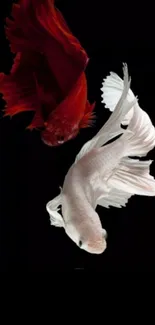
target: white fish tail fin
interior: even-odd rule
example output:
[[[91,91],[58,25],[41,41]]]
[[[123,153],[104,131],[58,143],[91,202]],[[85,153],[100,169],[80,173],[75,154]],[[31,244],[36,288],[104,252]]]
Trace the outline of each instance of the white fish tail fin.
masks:
[[[126,148],[125,156],[140,156],[138,157],[146,156],[148,152],[152,150],[155,146],[155,128],[152,123],[147,113],[141,109],[137,104],[134,108],[134,113],[130,123],[127,129],[127,130],[133,132],[131,133],[124,133],[121,138],[121,142],[123,140],[125,144]]]
[[[119,100],[122,94],[124,88],[124,84],[122,79],[115,73],[114,72],[110,72],[110,76],[109,74],[104,80],[102,84],[102,88],[101,89],[103,93],[101,96],[102,98],[102,103],[106,104],[105,105],[105,108],[107,108],[112,112],[114,111]],[[128,125],[133,115],[133,109],[131,109],[125,116],[123,120],[121,122],[122,125]],[[134,101],[135,99],[136,98],[131,89],[129,89],[128,92],[126,99],[128,103],[130,103]]]
[[[133,195],[138,194],[136,195],[155,196],[155,181],[154,177],[150,175],[150,166],[153,160],[143,161],[127,158],[123,158],[120,164],[118,169],[109,181],[109,185],[113,188],[127,193],[131,193]]]

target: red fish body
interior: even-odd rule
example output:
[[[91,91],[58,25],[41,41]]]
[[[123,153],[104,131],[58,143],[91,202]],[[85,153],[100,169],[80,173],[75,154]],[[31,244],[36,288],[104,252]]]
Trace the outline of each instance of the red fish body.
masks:
[[[54,6],[54,0],[22,0],[17,4],[13,4],[12,14],[13,20],[7,19],[6,35],[10,43],[11,50],[15,55],[14,63],[9,75],[0,74],[0,90],[6,103],[5,114],[12,116],[20,112],[27,111],[34,111],[34,117],[28,129],[43,128],[41,137],[44,142],[49,145],[58,145],[76,136],[80,128],[89,126],[91,121],[94,104],[90,104],[87,99],[87,84],[86,77],[84,72],[88,62],[88,57],[78,40],[74,37],[60,12]]]

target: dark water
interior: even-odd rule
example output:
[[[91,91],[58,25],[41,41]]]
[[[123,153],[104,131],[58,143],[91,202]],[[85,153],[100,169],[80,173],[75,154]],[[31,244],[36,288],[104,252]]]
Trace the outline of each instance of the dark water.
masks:
[[[49,148],[41,142],[40,135],[37,131],[29,132],[24,129],[31,120],[33,113],[22,113],[12,118],[2,119],[2,111],[0,117],[0,214],[1,218],[0,233],[0,267],[2,271],[22,270],[30,272],[74,271],[129,272],[155,272],[155,237],[154,233],[155,225],[155,198],[133,196],[125,209],[112,208],[107,210],[102,208],[97,209],[104,227],[108,233],[108,247],[104,254],[98,256],[94,256],[79,249],[66,235],[62,229],[50,227],[49,217],[45,209],[45,204],[59,193],[59,188],[63,183],[64,177],[74,160],[82,145],[94,135],[110,115],[101,103],[101,82],[112,69],[122,77],[122,62],[127,62],[132,79],[132,89],[139,98],[139,104],[146,110],[155,126],[155,37],[151,13],[152,9],[142,5],[139,12],[133,14],[132,5],[127,9],[120,6],[104,5],[102,0],[94,1],[86,0],[60,1],[56,3],[64,15],[70,27],[88,53],[90,60],[86,73],[88,82],[88,95],[90,102],[97,100],[96,111],[97,117],[95,127],[87,129],[81,131],[77,138],[58,148]],[[4,18],[9,15],[12,1],[5,0],[0,6],[0,71],[8,73],[12,64],[12,56],[9,51],[9,47],[4,35]],[[149,159],[155,159],[155,150],[148,154]],[[151,174],[155,176],[155,162],[151,167]],[[1,111],[5,105],[1,99]]]

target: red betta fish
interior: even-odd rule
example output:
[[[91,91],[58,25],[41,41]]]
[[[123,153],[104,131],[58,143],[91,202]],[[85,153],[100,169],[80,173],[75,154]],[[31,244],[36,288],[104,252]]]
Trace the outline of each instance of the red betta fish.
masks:
[[[11,50],[15,55],[14,62],[9,75],[0,74],[0,90],[6,103],[4,116],[12,116],[20,112],[30,111],[34,111],[34,116],[32,122],[28,127],[30,130],[41,128],[41,138],[47,145],[52,146],[59,145],[75,137],[81,128],[90,126],[93,116],[93,111],[95,104],[90,104],[87,98],[87,83],[85,73],[85,69],[89,60],[87,54],[77,39],[71,32],[62,15],[54,5],[54,0],[20,0],[19,4],[14,4],[12,10],[12,19],[7,18],[5,30],[7,39],[9,40]]]

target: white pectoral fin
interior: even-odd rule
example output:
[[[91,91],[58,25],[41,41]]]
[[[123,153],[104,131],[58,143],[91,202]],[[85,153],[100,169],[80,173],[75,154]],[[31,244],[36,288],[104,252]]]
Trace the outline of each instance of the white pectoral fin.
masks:
[[[94,191],[95,203],[95,209],[97,205],[99,205],[106,208],[109,208],[110,206],[120,208],[126,206],[126,204],[128,201],[128,200],[133,194],[120,190],[119,190],[116,188],[109,187],[107,184],[107,181],[102,179],[99,176],[97,180],[97,178],[95,179],[94,180],[91,185],[92,185]]]
[[[46,208],[46,209],[50,216],[50,221],[52,226],[60,227],[64,227],[65,229],[65,225],[63,219],[61,215],[58,211],[59,211],[59,208],[58,208],[61,204],[61,194],[60,194],[52,200],[47,203]]]
[[[121,191],[116,189],[112,189],[108,194],[106,197],[100,197],[97,201],[97,205],[98,205],[102,206],[106,208],[110,208],[110,206],[120,208],[125,207],[128,200],[133,194],[125,192],[126,191]]]
[[[150,171],[149,168],[152,162],[151,160],[146,161],[142,161],[135,159],[125,158],[120,162],[120,167],[113,176],[109,180],[109,185],[112,187],[116,188],[121,191],[127,192],[133,195],[136,195],[155,196],[155,181],[154,177],[150,175]]]
[[[99,205],[108,208],[111,206],[119,208],[125,207],[129,199],[134,195],[155,196],[155,179],[149,173],[149,168],[152,162],[151,160],[145,161],[141,161],[137,159],[123,158],[120,164],[120,167],[113,176],[109,179],[108,183],[111,188],[111,190],[105,195],[99,196],[95,205]]]

